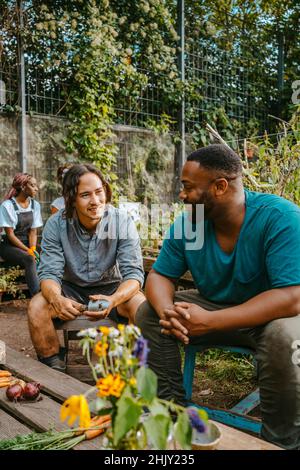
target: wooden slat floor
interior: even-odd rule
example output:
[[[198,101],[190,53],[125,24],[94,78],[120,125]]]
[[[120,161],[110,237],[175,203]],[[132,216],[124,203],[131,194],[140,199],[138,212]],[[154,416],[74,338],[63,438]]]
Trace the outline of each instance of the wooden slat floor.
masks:
[[[67,425],[60,422],[59,417],[60,405],[69,395],[84,393],[91,387],[65,374],[53,370],[33,359],[27,357],[7,346],[7,359],[5,369],[10,370],[16,376],[28,381],[36,381],[42,384],[42,401],[32,402],[25,402],[25,401],[14,403],[8,401],[5,394],[5,389],[0,389],[0,439],[12,437],[18,434],[27,434],[30,430],[45,431],[54,428],[58,430],[67,429]],[[280,450],[279,448],[262,440],[248,434],[219,423],[217,423],[222,432],[222,437],[218,449],[223,450]],[[97,450],[101,449],[101,436],[92,441],[84,442],[76,446],[76,450]]]

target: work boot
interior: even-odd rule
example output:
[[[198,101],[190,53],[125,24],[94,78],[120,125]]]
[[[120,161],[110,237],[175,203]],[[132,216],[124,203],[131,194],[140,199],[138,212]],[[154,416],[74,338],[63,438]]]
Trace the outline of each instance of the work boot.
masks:
[[[49,357],[38,357],[38,360],[42,363],[54,369],[55,370],[62,372],[65,372],[66,370],[66,366],[65,362],[60,356],[60,354],[55,354]]]

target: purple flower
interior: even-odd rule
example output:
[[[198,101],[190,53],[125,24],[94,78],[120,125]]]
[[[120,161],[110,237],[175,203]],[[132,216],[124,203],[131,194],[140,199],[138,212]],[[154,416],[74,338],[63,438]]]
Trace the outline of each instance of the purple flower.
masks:
[[[137,358],[139,361],[139,365],[142,366],[146,365],[149,351],[150,351],[148,347],[148,340],[147,340],[141,336],[137,339],[133,352],[133,356]]]
[[[188,407],[187,410],[188,415],[189,415],[191,426],[201,433],[206,431],[206,426],[202,419],[200,417],[196,408],[190,407]]]

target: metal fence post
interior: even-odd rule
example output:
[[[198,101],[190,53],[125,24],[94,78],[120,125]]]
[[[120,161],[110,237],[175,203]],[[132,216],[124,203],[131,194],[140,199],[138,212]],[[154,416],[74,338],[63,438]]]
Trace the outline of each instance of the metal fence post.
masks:
[[[23,26],[23,9],[22,0],[18,0],[17,4],[19,11],[19,25],[20,31],[18,37],[19,66],[19,102],[21,105],[21,114],[19,120],[19,142],[20,160],[21,172],[27,172],[27,146],[26,123],[26,98],[25,79],[26,81],[25,72],[25,68],[24,53],[22,37],[21,37]]]
[[[283,97],[284,79],[284,35],[283,31],[279,31],[278,36],[278,63],[277,80],[278,98],[278,102],[277,104],[278,108],[277,112],[279,117],[281,115],[282,101]]]
[[[178,112],[178,130],[180,141],[176,144],[175,151],[175,157],[174,172],[175,176],[174,187],[174,193],[175,197],[177,196],[179,191],[180,185],[180,176],[181,172],[185,159],[185,100],[183,95]],[[185,0],[177,0],[177,12],[178,34],[180,38],[180,43],[178,57],[178,65],[179,75],[182,82],[184,82],[185,78],[185,10]]]

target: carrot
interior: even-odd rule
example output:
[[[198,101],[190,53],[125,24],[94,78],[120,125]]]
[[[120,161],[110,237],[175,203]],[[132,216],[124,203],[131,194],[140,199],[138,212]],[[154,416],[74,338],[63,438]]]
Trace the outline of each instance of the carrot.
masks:
[[[13,374],[11,372],[4,370],[0,370],[0,377],[9,377]]]
[[[5,382],[13,380],[12,379],[12,377],[0,377],[0,383],[4,383]]]
[[[12,384],[8,381],[6,382],[4,382],[0,383],[0,388],[7,387],[11,385]]]
[[[94,438],[102,434],[104,431],[109,425],[111,421],[111,416],[109,415],[106,415],[102,416],[98,416],[94,417],[91,421],[90,428],[94,428],[97,427],[97,429],[89,429],[84,433],[85,435],[85,440],[89,440]]]

